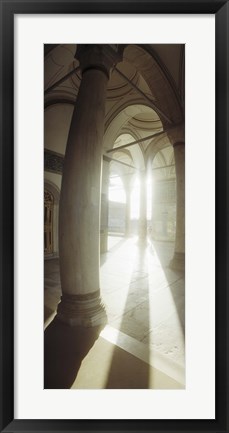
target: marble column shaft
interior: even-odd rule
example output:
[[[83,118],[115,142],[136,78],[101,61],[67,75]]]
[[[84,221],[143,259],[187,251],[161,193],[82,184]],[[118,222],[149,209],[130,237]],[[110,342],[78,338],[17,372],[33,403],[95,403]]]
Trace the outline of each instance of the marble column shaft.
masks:
[[[104,130],[106,91],[110,68],[112,64],[110,57],[107,65],[105,56],[100,47],[95,46],[94,51],[87,48],[87,52],[82,54],[83,72],[82,79],[74,110],[68,138],[65,157],[60,200],[59,223],[59,243],[61,284],[63,294],[58,309],[59,319],[71,325],[91,326],[100,324],[105,322],[106,315],[100,297],[100,291],[99,268],[100,264],[99,243],[100,220],[101,175],[102,153],[102,145]]]

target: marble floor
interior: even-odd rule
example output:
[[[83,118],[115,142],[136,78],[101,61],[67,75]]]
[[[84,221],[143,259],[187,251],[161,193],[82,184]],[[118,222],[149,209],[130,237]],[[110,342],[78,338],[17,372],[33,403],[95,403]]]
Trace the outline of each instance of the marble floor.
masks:
[[[108,324],[104,329],[99,331],[93,342],[82,358],[77,371],[71,381],[71,388],[183,388],[185,384],[185,288],[184,273],[172,271],[169,267],[169,263],[173,255],[174,245],[170,242],[155,242],[148,239],[147,243],[139,243],[136,237],[126,238],[119,236],[109,236],[108,243],[108,252],[101,255],[100,281],[102,298],[106,308],[108,319]],[[49,330],[53,326],[56,308],[61,295],[58,259],[45,260],[44,273],[44,312],[46,335],[51,335]],[[99,365],[103,364],[99,374],[93,376],[93,381],[88,374],[97,364],[99,358]],[[126,372],[123,377],[119,374],[120,364],[126,367]],[[128,375],[128,370],[133,372]]]

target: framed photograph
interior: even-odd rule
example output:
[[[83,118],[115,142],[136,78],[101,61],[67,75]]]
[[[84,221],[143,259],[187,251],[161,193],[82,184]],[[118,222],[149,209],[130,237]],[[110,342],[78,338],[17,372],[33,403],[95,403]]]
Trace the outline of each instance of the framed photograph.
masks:
[[[228,1],[148,1],[144,2],[62,1],[1,1],[1,335],[1,432],[8,432],[192,432],[228,432],[228,372],[227,231],[228,59]]]

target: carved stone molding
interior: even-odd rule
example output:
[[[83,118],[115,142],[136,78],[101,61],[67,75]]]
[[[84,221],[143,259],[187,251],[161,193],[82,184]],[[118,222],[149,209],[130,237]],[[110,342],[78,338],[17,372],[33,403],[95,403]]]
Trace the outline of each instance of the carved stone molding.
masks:
[[[44,154],[44,170],[47,171],[62,175],[63,169],[64,156],[61,155],[49,150],[45,149]]]

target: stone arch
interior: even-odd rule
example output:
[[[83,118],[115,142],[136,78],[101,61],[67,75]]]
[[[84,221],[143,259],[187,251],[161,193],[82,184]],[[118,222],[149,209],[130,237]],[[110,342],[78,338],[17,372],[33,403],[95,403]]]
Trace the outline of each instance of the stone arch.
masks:
[[[134,65],[146,82],[157,102],[157,106],[159,110],[155,109],[160,117],[164,126],[174,123],[177,124],[183,120],[183,111],[177,94],[175,91],[174,86],[171,85],[171,81],[168,76],[159,59],[154,50],[148,46],[146,50],[146,45],[127,45],[124,50],[123,57],[124,60]],[[160,109],[170,120],[170,122],[160,116]]]
[[[128,134],[133,137],[133,141],[142,138],[141,132],[136,129],[128,125],[128,121],[139,113],[144,112],[144,109],[148,109],[151,108],[146,104],[123,104],[120,110],[115,117],[111,116],[112,120],[107,121],[106,126],[103,143],[103,148],[105,152],[106,152],[113,148],[114,144],[118,137],[124,134]],[[135,160],[137,168],[142,169],[146,167],[145,155],[140,145],[136,144],[128,148],[133,160]],[[158,128],[162,127],[162,124],[158,116],[152,108],[152,117],[158,121]]]
[[[60,191],[57,185],[54,184],[54,182],[52,182],[49,180],[45,179],[44,182],[44,189],[50,191],[54,198],[54,202],[57,204],[59,203],[60,195]]]
[[[171,141],[169,136],[166,133],[158,137],[153,138],[147,148],[146,153],[146,158],[147,164],[149,164],[150,165],[155,157],[158,151],[172,145]]]

